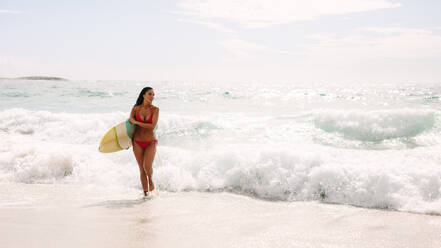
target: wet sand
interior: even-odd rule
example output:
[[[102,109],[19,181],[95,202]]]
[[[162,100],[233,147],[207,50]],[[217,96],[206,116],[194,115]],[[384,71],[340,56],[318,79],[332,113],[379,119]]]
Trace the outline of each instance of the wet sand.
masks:
[[[228,193],[199,193],[193,192],[175,193],[159,192],[149,199],[143,199],[138,191],[99,190],[89,187],[66,185],[42,185],[18,184],[13,188],[9,184],[0,186],[0,234],[0,247],[156,247],[331,247],[441,247],[441,217],[437,216],[351,207],[342,205],[322,204],[314,202],[277,202],[265,201]]]

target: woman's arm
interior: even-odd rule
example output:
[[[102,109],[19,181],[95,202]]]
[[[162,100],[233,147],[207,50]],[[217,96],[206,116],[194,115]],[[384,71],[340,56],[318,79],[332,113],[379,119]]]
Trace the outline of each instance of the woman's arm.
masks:
[[[152,123],[144,123],[136,121],[131,123],[133,123],[141,127],[153,130],[155,128],[158,121],[159,113],[159,108],[155,107],[154,106],[153,113]]]
[[[129,121],[134,124],[138,124],[136,120],[134,118],[136,112],[136,108],[135,110],[136,107],[133,107],[129,118]]]

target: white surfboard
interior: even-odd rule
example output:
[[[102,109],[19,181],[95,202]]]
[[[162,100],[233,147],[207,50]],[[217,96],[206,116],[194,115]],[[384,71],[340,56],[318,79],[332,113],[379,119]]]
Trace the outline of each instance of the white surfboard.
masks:
[[[99,151],[105,153],[110,153],[130,148],[132,145],[132,140],[136,127],[137,126],[127,120],[122,122],[108,130],[102,138],[99,147]]]

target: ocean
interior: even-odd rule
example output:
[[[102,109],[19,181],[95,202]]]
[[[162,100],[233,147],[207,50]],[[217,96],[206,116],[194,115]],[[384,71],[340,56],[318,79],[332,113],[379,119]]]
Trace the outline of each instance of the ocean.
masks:
[[[183,82],[155,81],[68,81],[0,79],[0,184],[5,188],[26,187],[25,197],[3,195],[0,206],[15,206],[36,201],[33,197],[32,185],[75,186],[93,189],[108,197],[117,192],[141,196],[142,190],[139,179],[139,169],[131,149],[110,154],[98,153],[98,146],[101,138],[110,127],[127,119],[141,89],[146,86],[154,87],[156,96],[153,104],[161,108],[156,131],[158,142],[153,178],[158,191],[163,193],[200,192],[211,194],[225,192],[261,200],[283,202],[309,201],[350,205],[365,208],[383,209],[441,215],[441,86],[432,84],[337,84],[241,83]]]

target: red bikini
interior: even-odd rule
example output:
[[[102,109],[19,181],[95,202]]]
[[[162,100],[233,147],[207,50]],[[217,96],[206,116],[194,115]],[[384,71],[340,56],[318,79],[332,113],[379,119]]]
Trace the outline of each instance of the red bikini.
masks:
[[[137,141],[135,140],[136,143],[143,149],[147,148],[150,144],[155,143],[156,145],[157,141],[158,140],[146,141]]]
[[[155,143],[156,145],[157,141],[155,138],[155,140],[147,141],[133,141],[135,142],[143,149],[147,148],[150,144]],[[139,114],[136,114],[135,119],[136,120],[145,123],[152,123],[153,113],[154,112],[151,112],[150,117],[146,120],[143,121]]]

